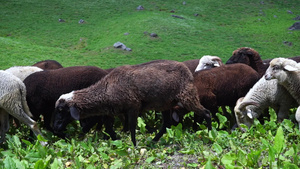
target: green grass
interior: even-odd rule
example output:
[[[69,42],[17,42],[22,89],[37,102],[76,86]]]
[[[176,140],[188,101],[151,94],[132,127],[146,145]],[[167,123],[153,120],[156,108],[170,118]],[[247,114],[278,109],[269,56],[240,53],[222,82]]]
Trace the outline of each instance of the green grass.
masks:
[[[225,63],[234,50],[241,47],[252,47],[260,53],[263,59],[279,57],[290,57],[300,55],[300,31],[289,31],[288,28],[295,22],[294,18],[300,14],[300,5],[298,0],[268,0],[262,1],[245,0],[241,1],[211,0],[189,0],[184,6],[180,0],[168,0],[164,1],[154,0],[88,0],[84,1],[72,0],[26,0],[20,1],[14,0],[0,1],[0,69],[4,69],[18,65],[31,65],[41,60],[52,59],[59,61],[63,66],[92,65],[104,68],[109,68],[127,64],[136,64],[158,59],[168,59],[182,61],[199,58],[205,55],[219,55]],[[216,126],[214,131],[210,132],[203,130],[196,132],[191,132],[186,123],[187,129],[174,128],[168,131],[156,145],[149,142],[154,135],[142,132],[138,129],[137,139],[139,143],[136,148],[132,147],[128,133],[122,133],[117,125],[116,129],[122,141],[101,140],[102,134],[95,134],[93,130],[84,141],[74,138],[68,141],[60,140],[43,130],[51,145],[42,148],[38,143],[30,143],[26,141],[27,130],[11,129],[8,136],[8,141],[1,146],[0,161],[1,168],[54,168],[66,166],[67,162],[71,162],[71,168],[92,168],[96,166],[103,168],[171,168],[175,167],[198,168],[204,166],[209,167],[211,163],[215,167],[238,168],[277,167],[294,164],[299,166],[299,134],[298,127],[287,121],[279,125],[272,120],[262,124],[258,123],[246,133],[236,131],[232,133],[221,130]],[[129,52],[114,48],[113,44],[119,41],[123,43],[133,51]],[[157,33],[159,38],[152,38],[143,32]],[[151,117],[148,121],[159,129],[160,121],[154,123]],[[274,141],[278,145],[283,145],[282,151],[278,152],[279,148],[273,145]],[[147,152],[142,157],[140,153],[141,148],[146,148]],[[283,137],[286,141],[282,141],[282,135],[279,130],[280,126],[284,129]],[[146,10],[140,11],[135,9],[141,4]],[[69,127],[70,133],[77,132],[77,128]],[[292,46],[284,45],[284,41],[292,42]],[[186,18],[181,19],[170,16],[176,15]],[[85,20],[84,24],[77,23],[81,19]],[[58,22],[59,18],[63,19],[67,22]],[[290,9],[294,14],[287,13]],[[244,161],[241,157],[248,157]],[[279,133],[275,140],[276,132]]]

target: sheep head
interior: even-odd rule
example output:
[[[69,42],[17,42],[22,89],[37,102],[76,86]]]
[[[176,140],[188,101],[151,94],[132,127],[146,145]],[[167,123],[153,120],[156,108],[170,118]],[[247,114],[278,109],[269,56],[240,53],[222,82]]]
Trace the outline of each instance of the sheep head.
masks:
[[[240,125],[241,123],[246,125],[246,126],[250,128],[254,121],[255,115],[254,117],[253,111],[252,109],[247,107],[247,106],[251,105],[258,106],[258,103],[254,102],[243,102],[243,99],[245,98],[241,98],[239,99],[238,99],[235,107],[234,110],[237,122],[238,125],[241,130],[244,131],[244,129],[240,127]]]
[[[248,47],[241,47],[243,48],[239,48],[235,50],[234,50],[232,55],[228,60],[226,63],[226,64],[243,63],[249,65],[251,65],[251,60],[256,60],[260,59],[261,60],[259,53],[253,49]]]
[[[199,61],[199,63],[195,70],[195,72],[206,69],[208,69],[221,66],[222,65],[223,65],[221,58],[220,58],[217,56],[204,55]]]
[[[284,83],[287,79],[289,74],[295,72],[299,70],[299,67],[296,62],[290,59],[282,58],[274,58],[270,63],[270,65],[266,71],[265,76],[264,76],[266,80],[277,79],[280,84]]]
[[[74,106],[70,106],[68,101],[72,100],[73,94],[73,92],[70,93],[66,94],[65,94],[61,96],[60,97],[56,102],[55,106],[55,110],[54,112],[52,122],[53,120],[53,126],[54,132],[58,133],[65,130],[67,125],[72,121],[75,119],[76,120],[80,119],[79,118],[79,116],[77,115],[73,117],[72,113],[74,109]]]

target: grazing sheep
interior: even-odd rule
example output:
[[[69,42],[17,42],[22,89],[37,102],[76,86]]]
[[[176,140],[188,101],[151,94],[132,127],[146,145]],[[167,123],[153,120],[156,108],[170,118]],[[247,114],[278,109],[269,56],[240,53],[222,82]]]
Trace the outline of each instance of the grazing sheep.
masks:
[[[267,69],[269,65],[269,62],[273,59],[262,60],[258,52],[251,48],[247,47],[241,47],[234,51],[233,52],[232,56],[230,57],[226,63],[227,64],[239,63],[243,63],[248,65],[257,71],[261,76],[262,77]],[[300,62],[300,57],[298,56],[297,57],[293,57],[289,58],[296,61],[296,62]]]
[[[63,66],[58,62],[54,60],[43,60],[45,61],[40,61],[32,65],[33,66],[39,67],[40,68],[44,70],[56,69],[63,68]]]
[[[270,63],[270,65],[265,74],[265,78],[266,80],[277,79],[279,84],[283,85],[300,105],[300,64],[299,64],[293,60],[284,58],[274,58]]]
[[[53,131],[51,125],[50,127],[52,117],[55,107],[55,102],[62,94],[81,89],[88,87],[93,84],[100,80],[102,77],[106,76],[107,72],[97,67],[91,66],[73,66],[75,67],[70,67],[51,70],[47,70],[39,72],[34,73],[29,76],[24,80],[27,90],[27,99],[28,105],[32,113],[35,120],[39,119],[40,115],[43,115],[44,119],[44,127],[50,131]],[[57,136],[64,137],[63,131],[65,130],[66,126],[61,126],[60,130],[57,130]],[[108,133],[112,135],[112,138],[115,138],[114,133]],[[89,127],[88,129],[83,129],[84,131],[88,131]],[[97,118],[96,116],[92,118]],[[82,127],[84,128],[84,124]]]
[[[221,58],[220,58],[217,56],[204,55],[199,61],[199,63],[195,70],[195,72],[206,69],[210,69],[215,67],[219,67],[219,66],[223,65]]]
[[[213,117],[217,120],[216,114],[219,106],[225,106],[234,107],[237,100],[241,97],[245,96],[250,89],[259,79],[259,74],[255,70],[248,66],[244,64],[234,64],[230,65],[226,65],[218,67],[212,69],[199,71],[194,73],[194,84],[198,90],[199,99],[201,100],[201,104],[206,108],[211,111]],[[231,124],[235,124],[235,117],[231,117],[227,115]],[[194,129],[197,128],[194,124]],[[196,115],[196,122],[198,122]]]
[[[14,75],[19,78],[20,78],[21,81],[24,81],[25,78],[31,74],[37,72],[42,71],[44,70],[40,68],[35,66],[13,66],[15,67],[11,67],[5,70],[5,71],[10,73]]]
[[[296,122],[297,120],[299,127],[299,131],[300,129],[300,105],[297,109],[295,116]]]
[[[16,118],[20,121],[24,123],[29,126],[35,135],[42,135],[35,121],[30,118],[32,115],[28,107],[26,100],[26,88],[23,82],[17,77],[13,75],[12,74],[2,70],[0,70],[0,110],[1,127],[0,131],[1,137],[0,142],[3,142],[5,139],[5,133],[8,131],[9,127],[9,118],[8,114],[9,114]],[[40,143],[44,145],[48,143],[42,142]]]
[[[290,109],[297,106],[297,103],[289,93],[282,85],[278,84],[277,80],[275,79],[268,81],[263,77],[249,90],[245,97],[240,98],[237,102],[234,110],[237,122],[240,129],[244,131],[244,129],[240,127],[241,122],[242,123],[249,127],[253,124],[254,118],[258,118],[264,111],[270,107],[274,109],[277,114],[277,121],[280,122],[289,117]]]
[[[127,114],[131,138],[134,145],[136,145],[135,132],[138,114],[148,110],[154,110],[161,111],[168,110],[177,105],[193,112],[207,121],[208,127],[211,130],[211,123],[209,111],[207,110],[201,105],[197,96],[197,90],[193,84],[193,75],[183,63],[169,60],[157,60],[152,62],[131,66],[123,66],[116,68],[106,76],[94,85],[88,88],[71,92],[60,96],[56,103],[56,109],[60,109],[62,107],[69,107],[69,110],[72,117],[77,120],[96,115],[109,115],[114,116],[123,113]],[[58,122],[63,123],[64,119],[68,112],[55,113],[54,129]]]

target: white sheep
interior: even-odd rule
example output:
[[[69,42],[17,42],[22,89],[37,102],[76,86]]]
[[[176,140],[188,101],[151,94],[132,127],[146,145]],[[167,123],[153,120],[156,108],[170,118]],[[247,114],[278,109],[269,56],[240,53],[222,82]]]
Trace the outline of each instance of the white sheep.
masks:
[[[300,64],[299,64],[293,60],[284,58],[274,58],[270,63],[270,65],[266,71],[265,76],[265,80],[277,79],[279,84],[283,85],[300,105],[300,92],[299,94],[300,88]]]
[[[199,61],[199,63],[195,70],[195,72],[206,69],[208,69],[221,66],[222,64],[223,66],[222,60],[217,56],[204,55]]]
[[[295,116],[296,122],[297,120],[299,127],[299,131],[300,129],[300,105],[297,109]]]
[[[42,71],[44,70],[35,66],[13,66],[15,67],[11,67],[5,70],[5,71],[10,73],[21,79],[21,81],[24,81],[25,78],[31,74],[37,72]]]
[[[290,109],[297,106],[297,102],[282,85],[278,84],[277,80],[275,79],[268,81],[263,77],[249,90],[246,96],[239,99],[238,100],[234,109],[235,114],[238,126],[244,131],[244,129],[240,127],[241,122],[242,123],[249,127],[253,124],[254,118],[258,118],[268,107],[272,107],[277,114],[277,121],[281,122],[284,119],[288,118]]]
[[[3,142],[5,139],[5,133],[8,131],[9,127],[9,119],[8,114],[9,114],[16,118],[30,127],[33,132],[36,136],[40,134],[41,136],[41,133],[38,127],[36,122],[29,117],[33,115],[31,114],[28,106],[26,100],[26,88],[23,82],[17,77],[13,75],[12,74],[2,70],[0,70],[0,104],[1,126],[0,133],[1,137],[0,142]],[[48,143],[42,142],[40,144],[44,145]]]

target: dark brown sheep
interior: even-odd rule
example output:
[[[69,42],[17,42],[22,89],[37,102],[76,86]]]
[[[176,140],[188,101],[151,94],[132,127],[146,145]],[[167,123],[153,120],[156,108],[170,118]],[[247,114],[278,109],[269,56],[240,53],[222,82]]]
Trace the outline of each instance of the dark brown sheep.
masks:
[[[194,84],[198,91],[198,95],[202,105],[206,108],[211,111],[213,117],[217,120],[216,114],[219,106],[225,106],[234,107],[237,100],[241,97],[245,96],[252,86],[259,80],[260,76],[255,70],[248,66],[244,64],[232,64],[230,65],[226,65],[207,70],[198,71],[193,74],[194,78]],[[201,117],[200,119],[195,115],[194,125],[193,127],[195,131],[197,127],[196,122],[200,122],[202,121]],[[235,124],[235,117],[226,115],[231,124]],[[173,111],[179,111],[178,114],[182,116],[189,112],[183,109],[178,110]],[[167,122],[167,124],[172,125],[178,124],[178,122]],[[182,120],[182,117],[178,118]],[[169,114],[165,116],[170,116]]]
[[[54,60],[42,60],[44,61],[40,61],[32,65],[33,66],[35,66],[45,70],[56,69],[63,68],[63,66],[58,62]]]
[[[168,110],[177,105],[185,108],[188,110],[193,111],[198,115],[207,121],[208,128],[211,128],[210,112],[202,106],[197,95],[197,90],[193,84],[193,78],[192,74],[184,64],[180,62],[164,60],[158,60],[138,65],[130,66],[123,66],[116,68],[93,86],[80,90],[74,91],[70,93],[62,95],[56,102],[56,109],[59,109],[69,107],[70,112],[66,111],[62,111],[55,114],[54,127],[59,126],[58,122],[62,123],[66,116],[72,116],[73,118],[78,120],[97,115],[109,115],[113,116],[124,113],[127,114],[131,138],[134,145],[136,145],[135,132],[138,114],[148,110],[154,110],[161,111]]]
[[[81,89],[88,87],[94,84],[102,78],[107,75],[107,72],[97,67],[91,66],[73,66],[75,67],[70,67],[51,70],[47,70],[39,72],[34,73],[29,76],[24,80],[27,90],[27,99],[28,105],[33,115],[33,119],[38,120],[41,114],[44,118],[44,125],[47,130],[53,131],[50,125],[53,112],[54,112],[55,104],[56,101],[62,94]],[[64,125],[56,134],[63,136],[61,132],[65,129],[66,125]],[[111,137],[115,140],[115,135]],[[113,135],[115,133],[108,133]],[[82,129],[85,131],[88,129]]]
[[[251,48],[247,47],[242,47],[233,51],[233,53],[226,63],[226,64],[241,63],[248,65],[257,71],[260,75],[262,77],[269,66],[269,64],[272,59],[262,60],[258,52],[255,50]],[[295,62],[300,62],[300,56],[298,56],[289,58],[290,59],[297,61]]]

